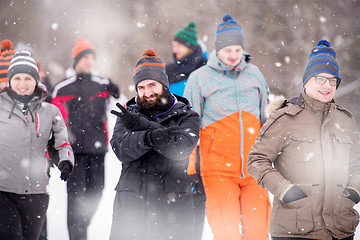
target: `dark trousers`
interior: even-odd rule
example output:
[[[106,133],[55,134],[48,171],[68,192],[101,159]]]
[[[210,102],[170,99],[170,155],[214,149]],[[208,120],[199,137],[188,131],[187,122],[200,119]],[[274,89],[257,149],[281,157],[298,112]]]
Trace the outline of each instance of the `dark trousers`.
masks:
[[[206,196],[204,190],[204,188],[201,176],[198,176],[198,181],[196,184],[196,189],[193,190],[194,211],[194,224],[195,236],[195,240],[201,240],[202,238],[203,229],[205,217],[205,210]]]
[[[44,222],[49,201],[49,194],[19,194],[4,192],[0,191],[0,201],[1,205],[0,210],[0,239],[23,240],[38,240],[42,226]]]
[[[287,237],[272,237],[272,240],[313,240],[315,239],[303,238]],[[352,240],[354,239],[353,236],[351,236],[346,238],[340,239],[343,240]],[[333,237],[332,240],[340,240],[338,239]]]
[[[110,238],[112,240],[194,240],[193,215],[193,199],[192,194],[183,192],[167,192],[165,188],[164,182],[158,175],[148,174],[145,177],[146,181],[138,191],[131,190],[118,191],[114,199],[113,216]]]
[[[101,198],[104,185],[104,162],[105,154],[75,154],[75,165],[74,170],[67,182],[68,202],[68,228],[70,240],[87,240],[87,229],[90,224],[92,218],[96,211]]]
[[[200,155],[199,146],[197,146],[196,153],[196,163],[195,165],[197,173],[196,179],[196,183],[192,183],[194,188],[192,190],[193,194],[194,208],[194,220],[195,240],[201,240],[202,238],[203,229],[205,217],[205,209],[206,197],[204,189],[204,187],[202,179],[200,175]]]
[[[46,217],[42,227],[40,235],[38,240],[47,240],[47,222]]]

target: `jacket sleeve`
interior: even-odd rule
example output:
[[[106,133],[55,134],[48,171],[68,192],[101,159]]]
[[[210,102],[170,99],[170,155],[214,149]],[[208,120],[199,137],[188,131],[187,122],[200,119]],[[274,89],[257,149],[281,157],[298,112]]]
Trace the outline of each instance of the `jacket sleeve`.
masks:
[[[67,128],[65,124],[64,120],[58,108],[54,107],[53,107],[55,110],[55,114],[53,118],[53,123],[52,130],[54,135],[55,141],[55,142],[54,146],[57,151],[58,149],[59,157],[59,163],[63,161],[69,160],[74,167],[74,158],[73,151],[68,139],[68,135]]]
[[[202,117],[202,115],[204,104],[204,99],[202,95],[201,89],[198,76],[198,75],[195,70],[195,72],[191,73],[188,79],[184,92],[184,96],[190,103],[193,109]]]
[[[173,140],[168,144],[164,146],[153,146],[154,150],[169,159],[174,160],[183,160],[188,158],[191,154],[196,146],[199,139],[200,127],[200,122],[199,115],[195,112],[191,111],[193,112],[181,122],[179,126],[183,132],[181,135],[175,136]]]
[[[261,72],[260,71],[259,78],[260,86],[259,90],[260,102],[260,121],[262,126],[266,121],[266,116],[265,111],[267,106],[269,102],[269,88],[267,83]]]
[[[281,124],[281,119],[276,120],[279,114],[272,114],[263,126],[248,156],[247,172],[255,178],[260,186],[265,188],[273,194],[277,198],[281,200],[285,194],[293,185],[291,182],[284,178],[282,174],[275,169],[273,166],[279,153],[281,153],[284,143],[284,138],[283,127]]]
[[[151,121],[143,117],[140,117],[140,120],[138,125],[136,129],[133,130],[137,131],[150,130],[161,128],[165,128],[162,125],[153,121]]]
[[[145,137],[147,130],[133,131],[126,129],[122,124],[119,117],[117,120],[114,129],[112,138],[110,142],[113,150],[117,157],[121,162],[128,163],[137,160],[142,156],[148,152],[152,148],[145,144]]]
[[[348,187],[356,191],[359,195],[360,197],[360,133],[356,123],[354,119],[353,118],[352,129],[354,129],[353,133],[352,131],[353,136],[352,134],[353,143],[350,150],[349,169],[349,178]]]

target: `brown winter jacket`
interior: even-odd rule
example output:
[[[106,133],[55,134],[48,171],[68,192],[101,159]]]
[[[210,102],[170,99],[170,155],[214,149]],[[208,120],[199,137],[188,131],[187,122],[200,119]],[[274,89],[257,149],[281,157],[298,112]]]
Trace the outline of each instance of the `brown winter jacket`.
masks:
[[[271,237],[298,237],[314,239],[330,239],[334,238],[341,239],[353,235],[359,220],[359,215],[353,208],[354,202],[344,196],[349,193],[344,188],[350,188],[360,194],[360,150],[359,135],[355,121],[350,113],[333,102],[329,103],[323,103],[313,100],[304,93],[302,93],[286,102],[283,106],[272,114],[262,128],[251,150],[248,160],[248,172],[257,180],[259,185],[267,189],[274,195],[274,199],[270,227]],[[286,204],[282,201],[286,192],[294,185],[303,191],[307,197]]]

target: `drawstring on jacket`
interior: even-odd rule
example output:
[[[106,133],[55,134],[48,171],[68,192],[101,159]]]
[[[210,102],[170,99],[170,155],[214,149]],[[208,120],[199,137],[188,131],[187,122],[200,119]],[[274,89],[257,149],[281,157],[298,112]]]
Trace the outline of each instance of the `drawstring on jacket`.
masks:
[[[35,112],[35,118],[34,115],[30,109],[31,108],[27,108],[25,112],[24,113],[25,117],[27,122],[29,122],[27,115],[28,111],[30,113],[32,120],[35,124],[36,134],[37,137],[40,137],[39,128],[40,130],[40,120],[39,116],[37,112]],[[8,118],[11,119],[11,117],[14,111],[16,104],[17,104],[15,100],[14,99],[14,104],[11,110]]]
[[[11,117],[14,111],[16,105],[16,101],[14,101],[14,104],[9,115],[9,119],[11,119]]]

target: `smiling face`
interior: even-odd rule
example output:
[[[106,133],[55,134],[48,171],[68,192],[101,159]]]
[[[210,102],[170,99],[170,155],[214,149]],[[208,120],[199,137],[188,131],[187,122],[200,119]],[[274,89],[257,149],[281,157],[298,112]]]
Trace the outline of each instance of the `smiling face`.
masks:
[[[138,95],[140,103],[141,102],[145,102],[147,107],[150,107],[155,105],[159,97],[163,96],[163,85],[160,83],[154,80],[148,79],[149,80],[144,80],[138,83],[137,88]]]
[[[315,76],[313,76],[305,83],[304,87],[306,90],[306,94],[313,99],[322,102],[326,103],[331,101],[333,98],[336,92],[336,85],[334,86],[330,85],[330,84],[329,80],[326,80],[326,82],[322,84],[317,83],[315,80]],[[334,78],[335,76],[331,74],[327,73],[321,73],[316,75],[316,76],[320,76],[328,78]]]
[[[243,50],[242,46],[238,45],[234,45],[232,46],[228,46],[221,49],[217,52],[217,55],[221,62],[229,66],[233,67],[237,66],[240,62],[242,58],[243,54]]]
[[[31,75],[24,73],[18,73],[14,75],[13,76],[10,80],[10,84],[11,88],[16,94],[24,96],[25,95],[31,95],[34,93],[36,85],[37,85],[36,81]]]

